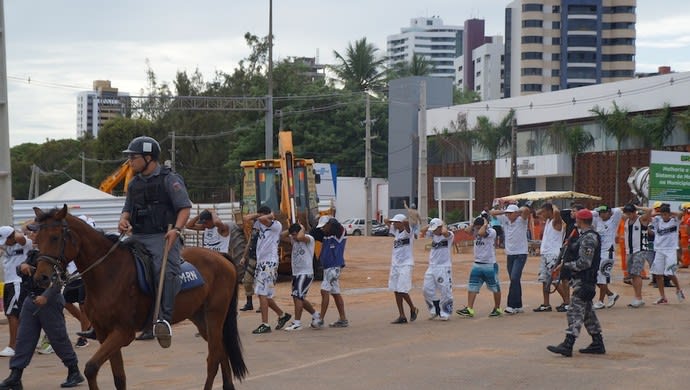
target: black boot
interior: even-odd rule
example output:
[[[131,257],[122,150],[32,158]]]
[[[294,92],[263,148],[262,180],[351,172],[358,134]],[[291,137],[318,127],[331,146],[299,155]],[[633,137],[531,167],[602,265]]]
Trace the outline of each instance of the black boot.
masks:
[[[147,327],[140,333],[141,334],[134,339],[138,340],[151,340],[155,338],[153,333],[152,326],[148,327]]]
[[[16,369],[11,369],[11,373],[4,381],[0,383],[0,390],[22,390],[23,386],[21,380],[23,369],[18,369],[14,368]]]
[[[571,334],[566,334],[565,340],[557,346],[547,346],[547,349],[552,352],[560,354],[567,357],[572,357],[572,351],[575,340],[575,336]]]
[[[247,296],[246,300],[246,304],[241,308],[238,310],[243,311],[250,311],[254,309],[252,301],[252,296]]]
[[[603,339],[601,334],[593,334],[592,337],[592,343],[587,347],[579,350],[580,353],[589,354],[604,354],[606,353],[604,344]]]
[[[96,335],[95,329],[92,327],[85,331],[80,331],[76,332],[77,335],[84,338],[91,339],[95,340],[97,338]]]
[[[81,374],[77,365],[76,364],[68,367],[68,375],[65,381],[60,386],[63,388],[77,387],[76,386],[84,381],[85,379]]]

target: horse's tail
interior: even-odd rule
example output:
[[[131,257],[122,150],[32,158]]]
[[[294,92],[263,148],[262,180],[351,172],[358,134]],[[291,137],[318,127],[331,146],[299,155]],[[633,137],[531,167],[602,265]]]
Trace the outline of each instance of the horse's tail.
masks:
[[[236,287],[235,289],[223,327],[223,341],[225,349],[230,361],[234,377],[240,381],[245,377],[248,371],[243,358],[241,341],[239,336],[237,319],[238,313],[238,292]]]

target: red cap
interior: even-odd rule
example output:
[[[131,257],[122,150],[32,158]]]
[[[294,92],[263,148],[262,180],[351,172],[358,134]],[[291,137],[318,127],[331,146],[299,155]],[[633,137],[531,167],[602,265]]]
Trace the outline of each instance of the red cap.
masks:
[[[576,212],[576,219],[589,220],[590,220],[594,217],[593,216],[592,212],[588,209],[583,209]]]

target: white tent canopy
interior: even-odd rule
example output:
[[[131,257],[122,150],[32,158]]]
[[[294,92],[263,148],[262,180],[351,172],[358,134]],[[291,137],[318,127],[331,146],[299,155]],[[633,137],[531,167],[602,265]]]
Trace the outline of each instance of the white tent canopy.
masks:
[[[601,200],[601,197],[593,195],[571,191],[533,191],[524,193],[502,197],[499,199],[504,202],[508,201],[529,200],[536,201],[543,200],[566,199],[584,199]]]
[[[76,200],[111,199],[115,198],[114,196],[99,190],[74,179],[69,181],[33,199],[35,201],[53,201]]]

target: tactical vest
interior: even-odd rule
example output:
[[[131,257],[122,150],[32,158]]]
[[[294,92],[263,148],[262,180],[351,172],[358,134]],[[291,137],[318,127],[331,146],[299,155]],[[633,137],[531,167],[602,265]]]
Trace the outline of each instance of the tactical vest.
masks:
[[[170,196],[166,190],[165,181],[170,171],[168,168],[162,167],[159,175],[149,178],[149,180],[143,180],[137,177],[133,181],[129,189],[130,198],[131,202],[130,219],[134,234],[143,234],[166,233],[168,225],[176,223],[176,214]]]
[[[580,235],[574,246],[575,246],[575,253],[579,253],[580,246],[582,238],[588,235],[596,235],[598,243],[593,254],[592,263],[590,267],[581,271],[573,272],[573,279],[580,279],[583,285],[595,285],[597,280],[597,274],[599,269],[601,258],[600,250],[601,248],[601,237],[595,230],[589,230],[580,234]]]

